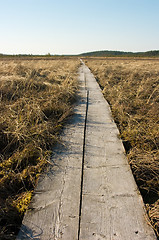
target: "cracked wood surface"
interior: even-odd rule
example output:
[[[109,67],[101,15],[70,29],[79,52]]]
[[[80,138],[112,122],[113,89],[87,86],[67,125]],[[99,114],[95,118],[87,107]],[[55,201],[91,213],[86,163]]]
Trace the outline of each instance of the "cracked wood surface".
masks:
[[[64,130],[62,138],[63,140],[63,145],[58,145],[54,151],[52,161],[54,166],[50,167],[49,171],[42,176],[36,189],[30,208],[24,218],[17,240],[27,239],[50,240],[133,240],[151,240],[156,238],[152,229],[148,224],[143,202],[136,185],[126,158],[124,148],[121,141],[118,137],[119,132],[112,118],[108,103],[105,100],[97,83],[87,67],[83,64],[80,68],[80,74],[79,78],[80,84],[80,98],[78,106],[76,106],[74,115],[71,121]],[[86,81],[86,86],[89,91],[89,96],[88,115],[86,131],[83,180],[83,187],[81,193],[81,178],[83,151],[83,142],[85,119],[86,101],[85,79]],[[79,219],[79,206],[81,206],[81,216]]]

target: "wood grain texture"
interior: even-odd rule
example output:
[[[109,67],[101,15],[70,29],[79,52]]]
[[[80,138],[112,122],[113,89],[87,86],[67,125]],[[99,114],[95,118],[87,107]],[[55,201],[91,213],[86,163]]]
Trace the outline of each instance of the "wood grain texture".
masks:
[[[97,83],[87,67],[84,67],[87,85],[87,89],[89,89],[89,99],[88,116],[86,136],[85,157],[84,180],[82,207],[80,233],[80,240],[132,240],[139,239],[145,240],[156,239],[156,238],[152,229],[148,224],[143,202],[139,193],[127,160],[122,142],[118,137],[119,132],[112,118],[110,109],[108,104],[105,100]]]

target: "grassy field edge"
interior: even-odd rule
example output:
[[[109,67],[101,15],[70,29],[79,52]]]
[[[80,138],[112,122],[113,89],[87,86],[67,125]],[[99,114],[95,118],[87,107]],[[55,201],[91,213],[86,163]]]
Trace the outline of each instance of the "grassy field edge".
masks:
[[[0,89],[1,97],[0,108],[1,112],[0,123],[0,148],[1,152],[0,157],[0,239],[15,239],[17,233],[21,223],[24,214],[32,197],[33,191],[41,174],[49,163],[50,157],[54,144],[59,141],[59,134],[67,120],[73,112],[73,106],[77,97],[78,82],[77,81],[77,70],[80,64],[79,59],[68,59],[43,60],[28,60],[22,61],[9,59],[8,61],[0,61]]]

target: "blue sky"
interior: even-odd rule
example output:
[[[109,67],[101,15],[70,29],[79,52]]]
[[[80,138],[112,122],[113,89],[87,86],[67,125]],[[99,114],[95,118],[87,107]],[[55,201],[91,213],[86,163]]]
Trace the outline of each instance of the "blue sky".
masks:
[[[105,50],[138,51],[142,51],[155,50],[159,49],[159,0],[73,0],[0,0],[0,53],[13,54],[25,53],[30,54],[73,54],[97,50]]]

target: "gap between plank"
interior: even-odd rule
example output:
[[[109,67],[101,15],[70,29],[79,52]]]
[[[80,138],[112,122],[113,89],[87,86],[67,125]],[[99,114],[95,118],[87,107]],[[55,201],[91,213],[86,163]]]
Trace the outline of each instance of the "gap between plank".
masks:
[[[79,218],[78,233],[78,240],[79,240],[80,235],[81,221],[81,217],[82,203],[83,187],[83,183],[84,171],[84,167],[85,153],[85,149],[86,133],[87,120],[88,112],[89,96],[89,90],[87,90],[86,108],[85,122],[84,129],[83,147],[82,163],[81,178],[81,185],[80,198],[79,213]]]

